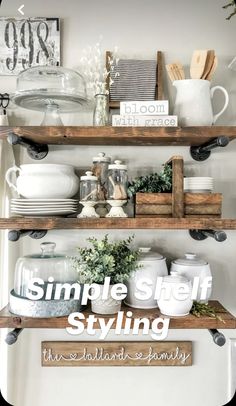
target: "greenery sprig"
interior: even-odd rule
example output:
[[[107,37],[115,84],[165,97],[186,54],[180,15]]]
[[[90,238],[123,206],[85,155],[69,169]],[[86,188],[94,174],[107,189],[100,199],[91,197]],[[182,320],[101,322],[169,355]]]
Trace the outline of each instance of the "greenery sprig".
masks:
[[[217,310],[212,306],[208,305],[210,304],[201,303],[194,301],[192,308],[190,312],[190,313],[199,318],[202,316],[208,316],[208,317],[216,319],[224,323],[226,322],[217,314]]]
[[[133,240],[133,236],[127,239],[116,242],[109,242],[107,234],[101,241],[94,238],[87,239],[92,246],[91,248],[78,248],[79,256],[72,258],[74,266],[78,273],[79,283],[94,283],[103,284],[106,277],[111,277],[111,284],[120,283],[127,281],[131,273],[138,267],[137,263],[139,256],[139,251],[131,248],[130,245]]]
[[[229,9],[227,8],[232,7],[234,8],[233,12],[225,19],[230,20],[235,14],[236,16],[236,0],[231,0],[230,3],[229,3],[222,7],[224,9]]]
[[[172,169],[171,165],[165,164],[163,165],[163,169],[159,174],[157,173],[150,174],[145,176],[141,176],[136,178],[129,184],[128,191],[129,196],[134,195],[139,192],[144,193],[152,193],[171,192],[172,188]]]

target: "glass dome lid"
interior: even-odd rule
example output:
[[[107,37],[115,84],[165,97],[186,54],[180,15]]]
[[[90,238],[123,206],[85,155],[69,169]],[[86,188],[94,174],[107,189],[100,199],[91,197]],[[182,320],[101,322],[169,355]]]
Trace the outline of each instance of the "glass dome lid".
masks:
[[[34,278],[39,278],[44,281],[42,288],[46,291],[49,278],[53,278],[56,283],[75,283],[78,278],[77,272],[72,263],[71,258],[66,255],[55,252],[56,244],[53,242],[45,242],[40,244],[41,252],[36,254],[29,255],[19,258],[18,258],[15,269],[14,288],[15,294],[22,297],[27,297],[27,293],[29,290],[29,282]]]
[[[24,258],[33,259],[39,259],[44,260],[51,259],[66,258],[66,255],[55,252],[56,244],[57,243],[51,242],[45,242],[40,244],[41,251],[40,253],[32,254],[24,256]]]
[[[47,66],[38,66],[27,69],[19,74],[17,80],[17,89],[11,100],[17,105],[24,108],[37,111],[45,111],[48,105],[56,105],[61,112],[64,113],[78,110],[80,106],[87,105],[89,101],[87,97],[86,84],[82,75],[73,70],[61,67]]]

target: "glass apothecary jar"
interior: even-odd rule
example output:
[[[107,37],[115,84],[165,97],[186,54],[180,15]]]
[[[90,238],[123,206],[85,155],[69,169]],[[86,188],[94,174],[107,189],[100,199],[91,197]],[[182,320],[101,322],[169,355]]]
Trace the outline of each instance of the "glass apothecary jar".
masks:
[[[111,161],[111,158],[106,156],[105,153],[101,152],[97,156],[93,158],[93,164],[92,171],[94,175],[98,178],[98,201],[103,202],[108,198],[108,167]]]
[[[87,171],[85,175],[81,176],[80,189],[80,202],[83,206],[81,213],[76,217],[81,218],[90,218],[99,217],[99,216],[96,212],[95,208],[94,208],[98,200],[98,180],[97,176],[93,175],[92,171]]]
[[[14,291],[20,297],[26,298],[29,291],[28,284],[34,278],[41,278],[45,283],[41,286],[46,293],[49,278],[53,278],[55,283],[75,283],[78,279],[78,275],[76,271],[73,267],[71,259],[65,255],[55,252],[56,244],[53,242],[45,242],[40,244],[41,249],[41,253],[34,254],[25,256],[18,259],[15,268]]]
[[[98,199],[98,180],[97,176],[93,175],[92,171],[87,171],[84,176],[81,176],[80,189],[80,201],[83,202],[91,201],[96,202]]]
[[[128,184],[127,165],[123,164],[121,160],[116,160],[114,163],[109,165],[108,170],[108,196],[109,200],[127,200],[127,188]]]

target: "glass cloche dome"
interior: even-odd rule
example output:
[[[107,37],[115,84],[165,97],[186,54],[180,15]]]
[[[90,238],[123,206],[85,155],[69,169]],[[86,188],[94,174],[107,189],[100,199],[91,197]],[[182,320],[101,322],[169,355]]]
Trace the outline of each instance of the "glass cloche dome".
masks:
[[[78,275],[72,264],[71,259],[66,256],[66,255],[55,252],[56,244],[52,242],[45,242],[40,244],[41,249],[41,253],[30,255],[28,255],[18,259],[15,270],[14,289],[14,293],[21,297],[27,297],[28,288],[28,284],[32,278],[41,278],[44,282],[44,290],[46,291],[49,276],[54,278],[55,283],[73,283],[77,281]]]
[[[38,111],[46,111],[48,106],[53,106],[63,113],[68,113],[79,109],[79,107],[88,103],[85,80],[81,74],[73,70],[61,67],[47,66],[38,66],[27,69],[19,74],[17,80],[17,89],[12,99],[15,104],[26,109]]]

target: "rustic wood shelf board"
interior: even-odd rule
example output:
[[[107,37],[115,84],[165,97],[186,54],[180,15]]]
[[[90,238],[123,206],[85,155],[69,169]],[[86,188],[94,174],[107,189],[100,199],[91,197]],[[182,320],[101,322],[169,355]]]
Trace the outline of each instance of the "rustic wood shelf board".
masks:
[[[65,229],[135,229],[163,229],[176,230],[180,229],[185,230],[201,229],[236,230],[236,219],[209,218],[208,216],[205,218],[182,218],[178,219],[174,218],[167,218],[153,217],[147,216],[149,217],[127,218],[109,218],[87,219],[52,217],[46,217],[42,218],[36,217],[22,217],[0,218],[0,229],[29,230],[42,230]]]
[[[170,329],[236,329],[236,318],[228,312],[218,301],[210,301],[209,304],[215,307],[218,315],[226,322],[224,323],[213,318],[203,316],[199,318],[192,315],[184,316],[186,317],[171,318],[170,325]],[[7,306],[0,313],[0,328],[46,328],[57,329],[69,327],[67,317],[44,319],[24,317],[20,317],[12,314],[9,311]],[[131,308],[123,305],[122,309],[124,312],[131,311],[133,314],[133,318],[148,318],[151,322],[159,316],[160,316],[160,312],[158,309],[142,310]],[[91,314],[91,310],[85,310],[83,313],[86,319]],[[107,316],[101,315],[101,317],[109,319],[112,316]],[[95,328],[99,327],[99,323],[95,323]],[[84,322],[86,325],[86,320]]]
[[[118,146],[122,145],[127,146],[166,146],[170,145],[175,146],[199,146],[219,136],[227,136],[231,140],[236,139],[236,126],[232,127],[219,126],[205,127],[187,127],[183,128],[177,127],[170,128],[162,127],[158,128],[154,127],[95,127],[91,126],[85,127],[41,127],[43,126],[33,127],[28,126],[24,127],[0,127],[0,138],[5,138],[12,132],[19,136],[21,136],[38,143],[63,145],[61,144],[76,145],[109,145]]]

